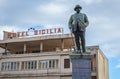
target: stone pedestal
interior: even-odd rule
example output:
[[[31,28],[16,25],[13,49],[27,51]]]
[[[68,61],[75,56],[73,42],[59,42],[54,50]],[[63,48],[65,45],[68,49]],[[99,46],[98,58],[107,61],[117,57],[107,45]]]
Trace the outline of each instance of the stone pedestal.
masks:
[[[91,55],[87,53],[85,54],[70,54],[70,56],[72,64],[72,79],[91,79],[91,61],[92,55]]]

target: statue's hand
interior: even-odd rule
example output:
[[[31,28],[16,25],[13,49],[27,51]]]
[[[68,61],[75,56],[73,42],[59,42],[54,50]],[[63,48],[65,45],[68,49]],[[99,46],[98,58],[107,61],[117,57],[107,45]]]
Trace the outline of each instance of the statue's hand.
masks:
[[[72,32],[72,27],[69,27],[71,34]]]
[[[73,33],[73,31],[74,30],[70,29],[70,32]]]

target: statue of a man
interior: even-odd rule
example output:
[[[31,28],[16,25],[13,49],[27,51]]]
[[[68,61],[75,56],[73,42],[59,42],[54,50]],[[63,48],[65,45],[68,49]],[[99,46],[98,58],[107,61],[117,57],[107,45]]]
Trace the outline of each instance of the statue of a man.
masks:
[[[77,48],[77,51],[80,52],[81,52],[80,44],[80,40],[81,40],[82,50],[82,52],[86,52],[85,43],[85,32],[86,28],[89,24],[88,18],[87,18],[86,14],[82,13],[81,14],[82,7],[80,5],[76,5],[74,9],[76,12],[75,14],[71,15],[69,22],[69,28],[74,35],[75,36],[75,40]]]

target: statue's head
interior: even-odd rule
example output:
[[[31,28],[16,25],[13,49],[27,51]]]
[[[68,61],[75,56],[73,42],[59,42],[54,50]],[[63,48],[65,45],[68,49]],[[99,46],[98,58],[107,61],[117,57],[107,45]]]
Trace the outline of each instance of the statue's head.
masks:
[[[74,9],[78,14],[82,8],[80,5],[76,5]]]

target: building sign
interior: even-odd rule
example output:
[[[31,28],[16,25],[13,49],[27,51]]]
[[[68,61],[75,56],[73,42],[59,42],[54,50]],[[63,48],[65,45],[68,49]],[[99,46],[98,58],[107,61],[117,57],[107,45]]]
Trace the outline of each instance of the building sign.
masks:
[[[12,32],[8,32],[6,34],[4,30],[4,37],[6,38],[10,38],[23,37],[33,36],[38,35],[44,35],[57,34],[63,33],[63,28],[54,28],[50,29],[46,29],[36,30],[35,29],[31,31],[27,30],[29,31],[18,32],[16,33]],[[6,35],[7,35],[7,36],[6,37]]]

